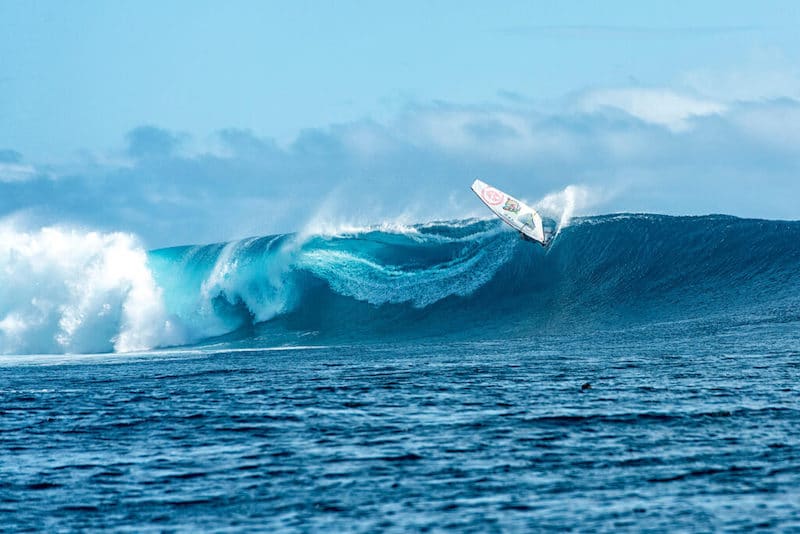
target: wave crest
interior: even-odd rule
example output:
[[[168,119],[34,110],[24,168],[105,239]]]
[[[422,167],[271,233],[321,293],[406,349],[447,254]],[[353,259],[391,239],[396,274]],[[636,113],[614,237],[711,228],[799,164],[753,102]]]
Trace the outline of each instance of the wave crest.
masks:
[[[396,339],[409,336],[480,336],[488,328],[493,334],[534,338],[552,332],[614,328],[631,324],[725,314],[796,322],[800,283],[800,223],[740,219],[722,216],[688,217],[625,214],[576,219],[545,249],[523,241],[496,220],[445,221],[398,227],[353,228],[322,234],[298,234],[258,237],[222,244],[179,247],[145,252],[132,235],[47,228],[31,233],[0,227],[0,271],[9,282],[0,286],[0,353],[127,351],[197,342],[232,333],[251,340],[252,345],[290,343],[311,334],[320,341]]]

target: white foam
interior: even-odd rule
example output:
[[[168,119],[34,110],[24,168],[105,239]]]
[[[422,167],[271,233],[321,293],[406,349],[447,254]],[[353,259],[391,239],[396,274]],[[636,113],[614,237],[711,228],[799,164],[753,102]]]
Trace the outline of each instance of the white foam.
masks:
[[[230,299],[238,296],[259,323],[270,319],[286,309],[289,298],[289,290],[286,286],[286,279],[302,243],[297,239],[289,239],[279,245],[277,249],[261,257],[250,255],[248,249],[260,238],[253,238],[226,244],[217,259],[211,273],[204,281],[201,288],[201,296],[204,306],[208,307],[217,295],[224,294]],[[203,337],[220,334],[231,330],[229,325],[220,331],[203,333]],[[213,317],[213,311],[205,310],[208,317]]]
[[[420,235],[418,229],[404,218],[397,220],[385,220],[378,223],[368,224],[362,224],[332,216],[327,218],[319,216],[309,221],[298,235],[304,241],[314,236],[327,237],[344,237],[364,234],[377,231],[392,234],[398,234],[408,236],[413,238]]]
[[[457,255],[448,261],[425,268],[410,269],[395,265],[380,263],[350,252],[331,250],[314,250],[305,252],[298,260],[298,267],[315,273],[327,282],[337,293],[376,305],[409,302],[416,307],[422,308],[450,296],[464,296],[470,294],[489,281],[501,266],[509,261],[513,254],[513,242],[491,248],[476,246],[462,248]]]
[[[0,286],[0,353],[54,353],[126,351],[143,350],[157,346],[178,344],[184,341],[181,327],[168,317],[158,287],[147,264],[147,255],[134,235],[122,233],[104,233],[54,227],[48,227],[33,231],[19,230],[13,222],[0,222],[0,272],[3,280]]]

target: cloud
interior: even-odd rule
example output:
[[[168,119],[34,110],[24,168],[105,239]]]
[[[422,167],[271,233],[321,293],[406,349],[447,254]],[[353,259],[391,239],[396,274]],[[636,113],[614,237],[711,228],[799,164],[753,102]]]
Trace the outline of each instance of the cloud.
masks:
[[[16,151],[8,149],[0,149],[0,183],[4,183],[23,182],[32,179],[36,174],[36,169],[30,165],[23,164],[22,154]]]
[[[217,135],[228,155],[246,159],[263,157],[265,153],[277,153],[279,150],[276,144],[273,140],[260,138],[251,131],[241,129],[229,128],[220,130]]]
[[[617,109],[646,122],[666,127],[673,131],[682,131],[688,129],[690,118],[722,113],[726,109],[723,104],[709,100],[696,98],[669,90],[661,89],[650,89],[630,88],[628,89],[598,90],[585,94],[578,103],[578,108],[584,112],[593,113],[611,109]]]
[[[181,144],[185,137],[184,135],[178,134],[150,125],[143,125],[132,130],[125,136],[128,143],[127,152],[132,157],[137,159],[148,158],[164,158],[170,156]]]
[[[488,162],[514,165],[532,161],[543,155],[569,157],[574,144],[567,131],[548,117],[530,108],[487,108],[440,105],[430,107],[417,107],[409,111],[390,127],[402,136],[400,142],[428,149],[434,148],[453,155],[468,154],[473,158]]]
[[[13,164],[0,162],[0,183],[4,182],[7,183],[28,181],[37,174],[33,166],[27,165]]]
[[[724,103],[669,89],[626,88],[593,91],[579,95],[559,108],[540,109],[525,101],[467,106],[443,103],[410,106],[388,121],[361,120],[305,130],[286,146],[248,130],[221,129],[208,141],[152,126],[137,127],[126,136],[126,162],[101,157],[84,165],[73,163],[67,170],[49,164],[47,174],[24,171],[25,179],[0,181],[0,216],[22,212],[31,224],[71,223],[104,230],[137,232],[149,246],[218,241],[249,235],[298,230],[321,218],[339,219],[355,224],[378,223],[413,214],[419,221],[486,214],[467,189],[476,176],[534,202],[573,183],[592,193],[594,203],[574,203],[594,212],[645,211],[680,214],[719,212],[770,218],[800,218],[800,183],[795,179],[800,169],[800,102],[791,98]],[[4,166],[21,166],[21,157],[11,154]]]
[[[0,149],[0,163],[13,164],[19,164],[22,160],[22,155],[18,152],[13,150],[7,149]]]

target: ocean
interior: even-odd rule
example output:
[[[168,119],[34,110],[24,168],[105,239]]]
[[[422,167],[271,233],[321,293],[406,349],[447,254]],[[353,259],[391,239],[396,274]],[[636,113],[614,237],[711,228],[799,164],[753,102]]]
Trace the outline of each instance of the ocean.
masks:
[[[643,214],[618,214],[574,219],[547,249],[524,241],[496,220],[461,220],[258,237],[227,243],[145,251],[132,236],[50,228],[33,233],[4,228],[0,234],[0,526],[3,531],[469,531],[693,531],[742,530],[800,531],[800,222],[739,219],[727,216],[677,217]]]

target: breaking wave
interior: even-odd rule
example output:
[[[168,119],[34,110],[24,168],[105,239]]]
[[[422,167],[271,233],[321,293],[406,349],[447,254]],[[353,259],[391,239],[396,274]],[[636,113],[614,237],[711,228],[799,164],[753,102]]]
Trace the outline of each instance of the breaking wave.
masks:
[[[656,215],[610,215],[578,219],[563,229],[548,250],[526,242],[494,220],[467,220],[346,230],[322,235],[291,234],[250,238],[228,243],[145,251],[133,236],[48,228],[24,233],[9,227],[0,228],[0,354],[130,351],[219,340],[250,340],[254,345],[344,341],[384,341],[410,337],[474,338],[488,335],[534,336],[562,329],[591,331],[647,322],[680,320],[699,316],[740,314],[780,321],[795,320],[800,296],[800,222],[749,220],[725,216],[675,217]]]

